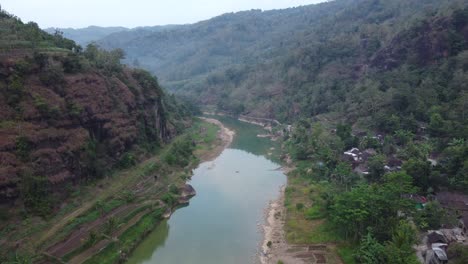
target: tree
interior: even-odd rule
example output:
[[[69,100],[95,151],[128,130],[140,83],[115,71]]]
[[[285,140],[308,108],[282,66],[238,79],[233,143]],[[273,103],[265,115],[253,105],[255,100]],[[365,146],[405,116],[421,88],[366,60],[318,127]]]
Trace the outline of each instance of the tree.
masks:
[[[431,163],[425,160],[418,159],[414,158],[412,158],[403,164],[403,170],[409,175],[413,178],[415,186],[421,187],[420,188],[424,191],[426,191],[431,185],[430,177],[431,173]]]
[[[347,149],[357,146],[357,141],[358,139],[351,134],[352,130],[351,126],[347,124],[339,124],[337,127],[337,131],[336,133],[339,138],[344,142],[346,150]]]
[[[379,181],[384,174],[385,172],[384,165],[385,167],[385,156],[379,154],[374,156],[370,158],[368,163],[369,173],[366,177],[370,182],[374,182]]]
[[[363,264],[367,264],[386,263],[385,254],[385,247],[381,244],[375,239],[370,231],[369,231],[366,236],[362,239],[355,257],[359,262]]]
[[[344,192],[337,195],[331,206],[329,214],[332,223],[338,232],[342,234],[346,238],[352,239],[354,241],[359,241],[366,232],[367,228],[372,228],[373,234],[379,239],[383,240],[388,239],[391,235],[391,229],[395,227],[399,221],[399,212],[409,216],[414,209],[414,205],[410,199],[403,198],[402,194],[413,193],[415,190],[410,176],[402,172],[386,174],[382,179],[382,184],[360,185],[355,187],[348,192]]]
[[[352,170],[351,164],[343,162],[339,162],[337,166],[335,168],[332,174],[332,175],[337,183],[345,187],[346,191],[351,186],[355,184],[355,183],[359,178]]]
[[[417,241],[416,236],[416,231],[412,225],[408,222],[404,220],[401,220],[392,235],[392,239],[386,243],[385,248],[387,259],[386,263],[391,264],[418,264],[419,262],[416,257],[416,255],[412,247]]]
[[[394,135],[397,142],[400,146],[404,146],[413,141],[414,135],[412,132],[405,130],[397,130]]]
[[[433,136],[440,136],[447,130],[445,129],[446,123],[441,114],[437,113],[434,113],[430,115],[429,130]]]
[[[48,181],[46,177],[34,175],[33,171],[26,169],[22,174],[22,178],[21,185],[20,189],[21,197],[27,210],[39,215],[44,216],[48,214],[52,208],[52,202],[51,197],[49,193],[49,186]]]
[[[426,230],[436,230],[440,228],[442,221],[447,214],[447,213],[441,206],[438,202],[430,202],[425,205],[424,209],[418,211],[415,216],[415,221],[421,229]]]

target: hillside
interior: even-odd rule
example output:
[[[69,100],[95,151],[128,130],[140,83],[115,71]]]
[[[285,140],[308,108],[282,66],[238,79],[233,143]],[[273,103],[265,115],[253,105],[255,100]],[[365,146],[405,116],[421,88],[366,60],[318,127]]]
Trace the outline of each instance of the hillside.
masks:
[[[129,32],[112,34],[112,38],[99,40],[99,44],[106,48],[123,48],[128,55],[127,62],[131,64],[135,62],[152,72],[157,72],[162,84],[172,91],[189,96],[204,104],[216,105],[223,110],[248,113],[257,116],[275,117],[284,120],[326,112],[336,108],[334,104],[346,96],[359,81],[369,77],[378,68],[375,63],[377,56],[397,42],[396,36],[424,21],[429,24],[444,17],[448,18],[453,10],[466,6],[466,1],[451,0],[447,1],[387,1],[361,0],[355,1],[339,0],[321,4],[276,11],[249,11],[224,15],[205,21],[162,32],[132,36]],[[433,56],[431,63],[442,58]],[[339,79],[341,87],[334,87]]]
[[[40,30],[35,23],[24,24],[16,18],[2,11],[0,15],[0,28],[2,29],[0,55],[0,110],[2,114],[0,122],[0,202],[11,203],[20,198],[29,207],[40,212],[49,210],[48,198],[38,199],[47,193],[51,199],[68,195],[63,190],[64,186],[84,182],[104,176],[114,167],[128,159],[130,151],[155,149],[169,141],[183,128],[187,114],[183,108],[179,108],[171,97],[167,97],[153,76],[142,70],[132,70],[120,64],[122,53],[118,51],[105,52],[91,47],[84,51],[72,41],[64,38],[60,35],[50,35]]]

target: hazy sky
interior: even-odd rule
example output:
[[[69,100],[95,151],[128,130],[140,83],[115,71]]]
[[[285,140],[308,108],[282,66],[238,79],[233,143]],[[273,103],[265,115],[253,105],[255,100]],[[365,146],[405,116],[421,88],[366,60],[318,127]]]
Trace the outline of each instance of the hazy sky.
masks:
[[[191,23],[210,18],[227,12],[231,12],[254,9],[261,9],[265,10],[292,7],[322,2],[326,0],[1,0],[2,8],[19,17],[25,22],[34,21],[38,23],[40,27],[85,27],[90,25],[107,26],[123,26],[128,27]]]

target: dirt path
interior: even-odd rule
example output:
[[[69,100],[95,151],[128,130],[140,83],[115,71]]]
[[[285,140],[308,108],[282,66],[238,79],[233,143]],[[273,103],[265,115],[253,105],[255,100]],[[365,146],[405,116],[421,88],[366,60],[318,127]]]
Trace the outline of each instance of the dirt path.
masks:
[[[221,144],[217,144],[212,150],[205,154],[200,157],[200,159],[204,162],[211,161],[220,155],[225,148],[230,147],[228,146],[232,143],[235,133],[235,132],[226,127],[218,120],[210,118],[206,118],[202,117],[200,119],[204,120],[204,121],[209,123],[214,124],[220,127],[220,131],[218,133],[218,138],[221,142]]]

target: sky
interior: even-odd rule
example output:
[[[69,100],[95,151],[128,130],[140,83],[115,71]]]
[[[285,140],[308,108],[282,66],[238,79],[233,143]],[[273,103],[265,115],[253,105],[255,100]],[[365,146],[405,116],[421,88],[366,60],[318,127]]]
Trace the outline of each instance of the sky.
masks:
[[[286,8],[323,2],[326,0],[78,0],[1,0],[1,8],[21,18],[23,22],[35,21],[42,28],[53,27],[68,28],[66,27],[80,28],[92,25],[101,26],[120,26],[129,27],[192,23],[211,18],[224,13],[255,9],[269,10]]]

